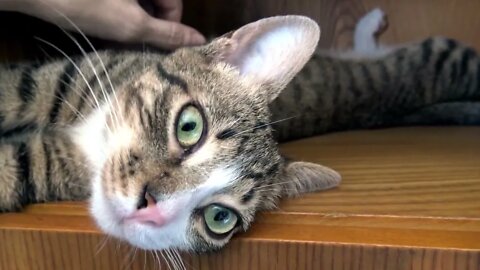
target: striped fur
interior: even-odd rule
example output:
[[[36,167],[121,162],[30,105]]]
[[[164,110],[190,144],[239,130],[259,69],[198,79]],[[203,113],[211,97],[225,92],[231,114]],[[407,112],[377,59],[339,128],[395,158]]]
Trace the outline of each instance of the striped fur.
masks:
[[[375,128],[415,124],[430,125],[461,124],[465,125],[480,123],[480,59],[474,50],[448,38],[436,37],[401,47],[379,58],[351,59],[340,59],[319,50],[302,71],[271,106],[274,120],[295,117],[289,121],[281,122],[276,125],[279,141],[285,141],[336,131],[366,128]]]
[[[339,184],[340,176],[331,169],[315,164],[287,160],[280,155],[274,138],[285,141],[341,130],[419,124],[480,124],[479,87],[480,61],[475,51],[448,38],[432,38],[366,57],[350,57],[317,51],[299,74],[287,85],[315,49],[319,31],[315,23],[303,17],[280,17],[258,21],[198,48],[184,48],[167,55],[151,52],[107,51],[69,59],[60,59],[43,63],[24,63],[0,66],[0,211],[13,211],[29,203],[59,200],[82,200],[90,197],[91,210],[99,226],[107,233],[146,249],[178,248],[199,251],[209,251],[223,247],[235,232],[249,228],[257,210],[273,208],[281,197],[330,188]],[[175,137],[175,120],[182,109],[191,103],[199,108],[207,121],[205,136],[197,146],[187,149],[180,147]],[[202,208],[213,203],[229,206],[238,214],[239,222],[233,231],[221,237],[209,235],[201,215]],[[131,214],[142,210],[148,202],[147,194],[153,195],[157,204],[174,213],[176,220],[160,228],[143,224],[129,224],[124,222]],[[263,60],[262,53],[248,54],[251,48],[273,48],[278,54]],[[269,61],[266,65],[245,64],[244,60]],[[274,124],[275,133],[271,127],[272,120],[288,119]],[[284,46],[276,41],[293,42],[293,46]]]

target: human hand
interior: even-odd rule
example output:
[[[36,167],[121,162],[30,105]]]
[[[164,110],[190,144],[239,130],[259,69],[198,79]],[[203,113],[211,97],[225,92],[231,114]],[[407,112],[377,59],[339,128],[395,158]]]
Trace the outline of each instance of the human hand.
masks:
[[[69,30],[76,30],[72,22],[86,34],[106,39],[129,43],[144,42],[166,49],[174,49],[182,46],[199,45],[205,42],[205,38],[193,28],[180,23],[182,8],[182,0],[149,0],[157,11],[152,15],[148,14],[140,5],[137,0],[16,0],[17,11],[35,16]]]

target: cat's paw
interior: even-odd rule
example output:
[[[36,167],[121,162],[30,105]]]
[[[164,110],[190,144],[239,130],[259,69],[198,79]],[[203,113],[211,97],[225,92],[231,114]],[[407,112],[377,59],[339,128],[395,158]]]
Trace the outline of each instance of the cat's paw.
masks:
[[[376,8],[371,11],[362,17],[358,22],[355,29],[354,36],[354,51],[359,52],[372,52],[378,48],[378,38],[388,27],[388,19],[385,13],[379,8]]]

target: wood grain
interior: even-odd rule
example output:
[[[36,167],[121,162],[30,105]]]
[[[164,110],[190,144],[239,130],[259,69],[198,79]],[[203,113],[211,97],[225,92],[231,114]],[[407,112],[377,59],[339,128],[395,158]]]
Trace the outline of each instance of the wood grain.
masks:
[[[260,214],[249,231],[237,236],[222,252],[206,255],[183,254],[183,260],[189,269],[340,269],[344,270],[375,269],[459,269],[480,270],[480,127],[415,127],[365,131],[353,131],[327,135],[282,145],[282,151],[292,157],[329,165],[340,171],[344,177],[341,187],[333,190],[305,195],[300,198],[283,201],[279,210]],[[141,251],[135,251],[127,245],[112,239],[106,240],[89,217],[85,203],[65,202],[56,204],[41,204],[29,206],[23,213],[0,214],[0,269],[145,269],[159,268],[155,255]],[[163,269],[168,269],[164,262]]]
[[[337,189],[283,201],[278,211],[259,214],[251,230],[236,237],[225,249],[218,253],[198,256],[183,254],[183,260],[189,269],[303,269],[368,270],[375,269],[422,270],[453,269],[480,270],[480,128],[409,128],[338,133],[282,145],[282,151],[291,157],[324,164],[339,170],[345,178],[342,185]],[[185,0],[185,22],[199,29],[208,36],[221,34],[262,17],[284,14],[300,14],[309,16],[318,21],[322,29],[320,47],[342,49],[350,47],[355,22],[373,7],[380,7],[388,14],[390,27],[381,40],[388,44],[403,43],[433,35],[449,36],[480,49],[479,20],[480,1],[460,0],[423,0],[419,1],[367,0],[259,0]],[[127,245],[106,237],[100,233],[88,215],[85,203],[64,202],[56,204],[41,204],[29,206],[21,213],[0,215],[0,269],[169,269],[164,260],[160,266],[157,259],[163,256],[134,250]],[[4,61],[42,58],[58,55],[32,38],[38,36],[56,44],[70,54],[78,54],[78,49],[56,28],[40,21],[16,14],[0,13],[0,23],[17,27],[0,27],[0,59]],[[93,42],[97,48],[105,47],[105,42],[97,40]]]

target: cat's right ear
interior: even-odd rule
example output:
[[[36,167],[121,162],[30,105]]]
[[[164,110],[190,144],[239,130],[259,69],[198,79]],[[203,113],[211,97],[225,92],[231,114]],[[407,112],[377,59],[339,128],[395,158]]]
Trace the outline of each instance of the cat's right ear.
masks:
[[[215,61],[225,62],[239,71],[241,76],[255,84],[259,85],[269,101],[273,100],[306,63],[314,52],[320,36],[320,29],[316,22],[304,16],[278,16],[264,19],[248,24],[213,41],[206,46],[208,53]]]

